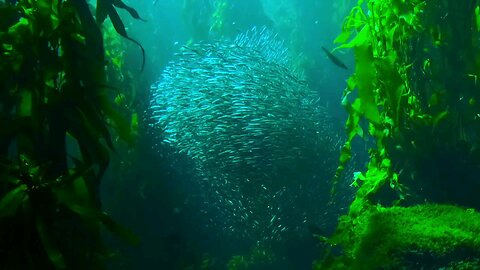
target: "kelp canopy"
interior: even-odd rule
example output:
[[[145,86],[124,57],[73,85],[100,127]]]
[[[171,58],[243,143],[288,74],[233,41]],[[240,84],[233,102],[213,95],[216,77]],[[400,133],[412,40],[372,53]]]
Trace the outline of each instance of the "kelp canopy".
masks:
[[[348,138],[342,150],[337,178],[350,158],[354,137],[373,138],[377,144],[369,150],[370,159],[365,172],[354,173],[353,184],[359,189],[347,215],[341,217],[336,234],[326,242],[343,247],[343,254],[339,256],[330,255],[316,266],[320,268],[361,269],[396,269],[412,267],[448,267],[455,269],[479,264],[474,258],[480,256],[480,245],[476,241],[480,219],[477,212],[480,208],[478,197],[479,188],[478,173],[480,166],[479,138],[480,130],[480,84],[476,81],[480,71],[479,33],[480,29],[480,9],[478,1],[424,1],[373,0],[359,2],[344,22],[343,30],[336,40],[340,45],[337,49],[348,48],[354,51],[356,63],[354,74],[348,79],[342,102],[349,115],[346,125]]]
[[[134,143],[130,125],[115,106],[108,92],[105,69],[106,61],[101,25],[108,16],[119,35],[128,37],[116,8],[126,9],[133,17],[139,18],[137,12],[118,0],[98,0],[95,8],[90,7],[85,0],[11,0],[0,3],[0,200],[0,269],[101,269],[104,257],[108,255],[101,242],[99,225],[103,224],[109,230],[119,234],[131,242],[138,241],[131,233],[118,225],[105,213],[100,210],[100,201],[98,197],[98,186],[109,163],[110,153],[114,148],[111,136],[112,132],[128,143]]]

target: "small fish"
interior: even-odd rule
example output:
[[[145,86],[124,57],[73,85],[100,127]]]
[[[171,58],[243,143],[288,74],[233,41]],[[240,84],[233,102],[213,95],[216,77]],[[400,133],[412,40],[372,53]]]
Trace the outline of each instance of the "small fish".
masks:
[[[295,213],[301,209],[287,208],[297,202],[303,206],[302,197],[311,194],[315,189],[306,184],[301,187],[296,183],[282,184],[289,175],[280,175],[286,165],[299,163],[308,158],[321,162],[324,152],[321,146],[327,142],[329,148],[338,149],[327,140],[324,125],[329,124],[328,113],[321,106],[318,93],[309,89],[304,74],[292,67],[285,45],[267,31],[258,28],[255,33],[249,32],[238,37],[234,43],[230,41],[190,44],[181,48],[172,61],[168,63],[158,81],[150,87],[149,125],[155,146],[161,149],[160,155],[172,158],[172,169],[182,168],[185,161],[187,171],[192,173],[191,181],[196,181],[202,191],[193,197],[202,200],[201,209],[209,228],[222,228],[223,233],[238,237],[279,240],[306,227],[310,221],[302,216],[319,216],[313,213],[299,216]],[[286,186],[293,189],[289,193]]]
[[[276,215],[273,215],[270,221],[270,223],[273,223],[274,219],[275,221]]]
[[[348,69],[348,68],[339,58],[334,55],[328,50],[324,47],[322,45],[322,49],[330,60],[336,65],[344,69]]]

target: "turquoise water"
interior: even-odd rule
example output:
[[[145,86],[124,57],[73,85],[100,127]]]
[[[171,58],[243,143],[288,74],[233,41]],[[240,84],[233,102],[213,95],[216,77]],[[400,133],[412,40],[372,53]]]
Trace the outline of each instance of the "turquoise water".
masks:
[[[201,1],[160,1],[131,4],[146,22],[124,18],[128,33],[146,49],[146,64],[144,72],[139,75],[138,106],[144,108],[144,124],[139,147],[133,157],[127,153],[119,154],[118,167],[111,170],[103,184],[104,207],[122,223],[128,226],[140,236],[141,244],[136,248],[115,243],[122,255],[111,266],[129,269],[205,269],[225,269],[234,265],[248,265],[249,269],[309,269],[325,247],[315,239],[316,235],[328,235],[334,230],[338,216],[343,213],[354,195],[347,182],[341,183],[334,204],[330,196],[331,183],[336,167],[346,116],[339,103],[348,72],[332,63],[321,48],[334,48],[333,40],[341,29],[341,23],[354,1]],[[141,53],[134,45],[126,45],[127,66],[141,65]],[[338,56],[347,66],[353,66],[351,54],[339,51]]]

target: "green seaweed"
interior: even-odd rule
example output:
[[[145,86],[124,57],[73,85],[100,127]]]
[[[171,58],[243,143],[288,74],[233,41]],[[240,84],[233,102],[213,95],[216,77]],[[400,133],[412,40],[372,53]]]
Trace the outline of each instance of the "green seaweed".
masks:
[[[114,106],[113,97],[109,97],[105,69],[106,60],[102,33],[85,0],[20,0],[0,3],[1,24],[0,29],[0,169],[0,236],[2,240],[0,247],[0,269],[102,269],[104,260],[108,255],[107,249],[103,246],[100,235],[100,225],[132,243],[138,243],[137,237],[127,229],[115,223],[106,213],[102,212],[98,191],[99,184],[110,161],[110,153],[114,150],[113,133],[128,142],[133,142],[131,126]],[[128,10],[133,17],[139,17],[136,12],[119,1],[98,0],[96,11],[100,14],[106,14],[99,23],[109,16],[120,35],[125,31],[112,10],[114,6]]]
[[[331,244],[341,244],[348,248],[344,249],[345,256],[342,261],[341,265],[350,269],[397,269],[404,264],[404,257],[411,253],[434,255],[438,257],[447,256],[458,250],[474,250],[479,254],[480,242],[477,236],[480,232],[480,214],[472,209],[468,209],[447,205],[426,204],[409,207],[383,207],[379,206],[373,207],[359,216],[353,219],[345,217],[340,221],[339,229],[335,235],[327,241]],[[330,268],[337,268],[318,264],[319,269]]]
[[[341,33],[335,41],[340,44],[337,49],[352,49],[355,56],[355,71],[348,80],[344,91],[342,103],[349,115],[346,124],[347,140],[342,149],[332,192],[352,156],[352,143],[355,138],[372,139],[377,143],[368,150],[370,158],[365,171],[354,173],[353,186],[358,188],[348,214],[341,217],[335,234],[330,240],[330,244],[340,244],[344,251],[343,256],[335,257],[327,254],[322,263],[318,263],[316,267],[363,269],[398,269],[403,259],[402,254],[415,250],[439,256],[459,247],[467,247],[478,254],[479,246],[473,236],[479,227],[475,210],[466,211],[452,206],[429,205],[422,202],[445,203],[480,209],[475,191],[478,185],[476,175],[479,159],[477,134],[480,130],[477,114],[478,110],[479,86],[476,81],[479,70],[478,31],[478,1],[461,2],[447,1],[388,0],[366,1],[361,0],[345,20]],[[384,190],[394,190],[395,197],[382,198]],[[462,219],[464,223],[457,226],[452,219]],[[401,208],[401,204],[414,206]],[[434,218],[428,211],[437,214]]]

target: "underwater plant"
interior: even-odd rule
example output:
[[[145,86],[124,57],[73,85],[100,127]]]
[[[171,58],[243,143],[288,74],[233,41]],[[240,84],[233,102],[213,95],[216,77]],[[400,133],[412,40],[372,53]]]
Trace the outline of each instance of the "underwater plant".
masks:
[[[356,172],[352,183],[358,190],[347,215],[341,217],[337,230],[330,243],[343,245],[343,254],[339,256],[327,255],[323,262],[316,265],[321,268],[378,269],[404,267],[411,259],[419,268],[422,263],[421,257],[431,253],[439,257],[441,252],[436,247],[465,249],[470,251],[464,253],[478,255],[479,245],[470,241],[468,235],[475,235],[476,218],[466,218],[471,211],[474,216],[480,208],[477,192],[480,185],[477,178],[479,165],[478,152],[478,86],[476,80],[479,70],[478,31],[479,1],[460,2],[452,1],[407,1],[383,0],[379,1],[360,1],[345,20],[342,32],[335,41],[341,45],[336,49],[353,49],[355,57],[355,71],[348,81],[343,96],[342,103],[349,115],[345,125],[349,137],[342,150],[336,177],[340,176],[352,153],[352,141],[357,137],[374,139],[376,145],[369,149],[370,158],[365,172]],[[461,232],[449,225],[448,217],[457,214],[465,220]],[[429,205],[424,202],[451,204],[472,208],[468,210],[446,205]],[[469,258],[450,256],[450,260],[439,267]],[[368,249],[362,245],[374,239],[378,249]],[[413,243],[416,236],[431,244]],[[433,218],[428,211],[436,211],[440,216]],[[422,235],[410,230],[422,227]],[[412,215],[410,221],[405,220],[401,214]],[[421,254],[412,260],[411,252]],[[457,242],[456,233],[462,241]],[[428,267],[428,259],[423,266]]]
[[[132,243],[139,241],[130,231],[115,223],[110,216],[101,210],[101,203],[98,193],[99,186],[110,159],[110,153],[115,147],[110,135],[114,133],[129,144],[134,140],[130,122],[126,120],[114,105],[113,96],[109,95],[105,71],[106,59],[102,33],[99,26],[106,18],[110,19],[117,33],[129,39],[116,8],[125,9],[135,18],[139,18],[135,10],[127,6],[121,0],[98,0],[96,8],[91,8],[85,0],[21,0],[0,2],[0,128],[0,238],[0,269],[102,269],[109,252],[103,245],[100,235],[101,225]],[[97,12],[95,16],[91,13],[92,9]]]
[[[336,234],[326,241],[330,244],[343,246],[344,257],[326,260],[317,264],[315,269],[411,269],[425,261],[433,260],[430,266],[438,268],[443,267],[453,262],[467,260],[478,257],[480,253],[480,243],[477,238],[480,228],[480,214],[473,209],[465,209],[457,206],[428,204],[421,204],[409,207],[402,207],[398,206],[388,207],[377,206],[369,209],[364,213],[355,218],[344,216],[340,219]]]

